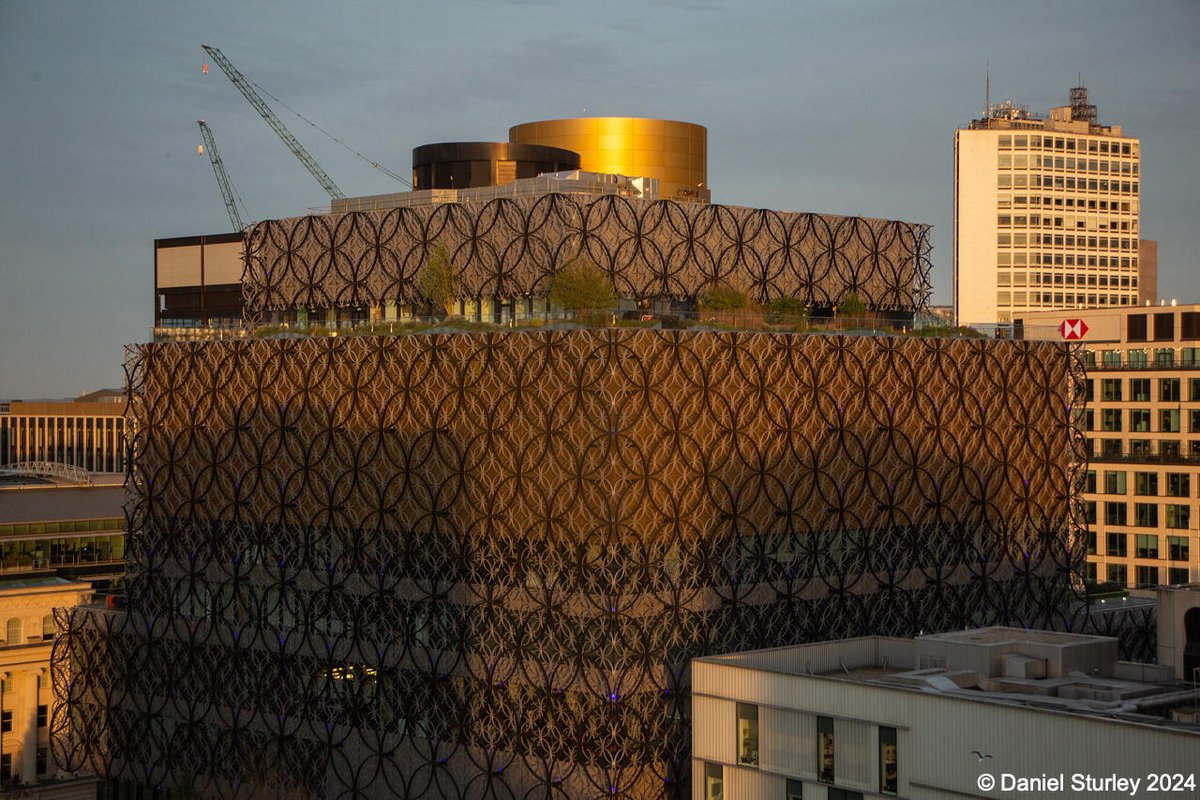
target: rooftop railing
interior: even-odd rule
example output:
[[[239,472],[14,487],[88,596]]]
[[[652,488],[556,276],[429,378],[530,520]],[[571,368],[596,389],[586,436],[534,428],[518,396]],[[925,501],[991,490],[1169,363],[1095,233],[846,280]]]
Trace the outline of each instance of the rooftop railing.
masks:
[[[965,338],[1007,338],[1010,334],[1003,325],[990,332],[930,322],[920,323],[896,322],[882,315],[818,317],[801,314],[773,313],[767,310],[741,309],[717,311],[654,311],[609,309],[604,311],[514,313],[505,310],[498,321],[473,319],[468,316],[411,316],[395,319],[342,319],[335,321],[306,320],[253,323],[225,320],[209,325],[180,325],[151,328],[152,341],[202,341],[277,338],[300,338],[454,332],[481,332],[518,330],[623,328],[628,329],[677,329],[791,333],[930,336],[947,336]]]

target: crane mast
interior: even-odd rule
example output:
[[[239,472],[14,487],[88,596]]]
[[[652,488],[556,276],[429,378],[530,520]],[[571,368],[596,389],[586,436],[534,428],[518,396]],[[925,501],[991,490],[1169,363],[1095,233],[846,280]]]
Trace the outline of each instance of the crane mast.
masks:
[[[237,89],[241,92],[291,151],[323,188],[331,198],[340,199],[346,197],[340,189],[285,126],[237,68],[216,48],[206,45],[202,45],[203,50],[218,64]]]
[[[236,196],[215,142],[212,132],[204,120],[197,120],[209,159],[213,167],[226,207],[234,231],[241,231],[246,227],[237,207]]]

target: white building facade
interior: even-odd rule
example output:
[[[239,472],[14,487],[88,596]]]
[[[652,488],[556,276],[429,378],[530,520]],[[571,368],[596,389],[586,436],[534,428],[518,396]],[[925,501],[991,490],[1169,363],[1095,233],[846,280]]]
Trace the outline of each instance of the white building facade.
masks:
[[[693,661],[693,797],[697,800],[858,800],[862,798],[1129,797],[1131,787],[1117,779],[1139,780],[1139,795],[1163,775],[1193,776],[1200,761],[1200,737],[1190,684],[1172,683],[1169,668],[1118,661],[1115,638],[1004,628],[987,628],[909,639],[873,637],[697,659]]]

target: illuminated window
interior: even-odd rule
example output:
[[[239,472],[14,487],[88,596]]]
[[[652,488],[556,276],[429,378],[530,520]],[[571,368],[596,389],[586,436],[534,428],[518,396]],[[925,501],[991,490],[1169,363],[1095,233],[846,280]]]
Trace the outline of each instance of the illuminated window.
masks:
[[[704,768],[705,772],[704,777],[704,796],[705,800],[723,800],[723,767],[718,764],[705,763]]]
[[[835,754],[834,723],[831,718],[823,717],[817,717],[818,744],[818,780],[824,783],[833,783],[835,774]]]
[[[748,704],[738,703],[736,707],[737,713],[737,761],[738,765],[758,766],[759,762],[758,715],[758,706]]]
[[[898,790],[898,770],[897,733],[895,728],[887,727],[879,727],[880,755],[880,792],[888,794],[896,794]]]

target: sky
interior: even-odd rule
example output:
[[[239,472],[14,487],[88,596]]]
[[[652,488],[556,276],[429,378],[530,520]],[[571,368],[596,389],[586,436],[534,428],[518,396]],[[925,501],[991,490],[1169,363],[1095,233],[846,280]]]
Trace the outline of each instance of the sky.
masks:
[[[1200,303],[1200,3],[1195,0],[1006,2],[803,0],[443,0],[439,2],[224,2],[0,0],[0,398],[68,397],[123,383],[124,346],[148,339],[153,319],[153,239],[227,231],[230,226],[210,163],[197,153],[201,117],[210,124],[233,182],[254,219],[294,216],[329,203],[323,191],[217,68],[204,75],[202,43],[218,47],[246,76],[360,152],[405,176],[413,146],[437,141],[506,139],[509,126],[530,120],[587,115],[655,117],[691,121],[709,128],[708,182],[715,203],[881,217],[933,224],[933,303],[948,304],[951,298],[953,133],[982,111],[987,64],[993,101],[1009,97],[1039,112],[1063,104],[1081,72],[1103,124],[1119,124],[1142,141],[1142,237],[1159,240],[1159,295]],[[348,195],[394,192],[403,188],[282,108],[275,111]]]

